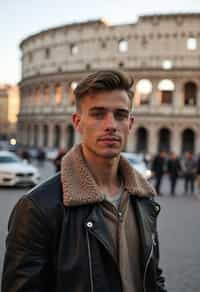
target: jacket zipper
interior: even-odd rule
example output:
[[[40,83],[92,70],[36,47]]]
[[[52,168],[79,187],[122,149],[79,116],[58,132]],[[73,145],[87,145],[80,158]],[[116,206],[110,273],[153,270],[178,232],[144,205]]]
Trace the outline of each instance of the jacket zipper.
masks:
[[[94,292],[94,288],[93,277],[93,272],[92,265],[91,252],[90,243],[88,231],[86,231],[87,243],[88,252],[89,264],[90,278],[91,292]]]
[[[146,276],[148,267],[153,254],[153,248],[155,243],[154,234],[152,234],[152,243],[150,252],[148,258],[146,262],[143,281],[144,292],[148,291],[146,289],[146,282],[145,284],[146,280]]]

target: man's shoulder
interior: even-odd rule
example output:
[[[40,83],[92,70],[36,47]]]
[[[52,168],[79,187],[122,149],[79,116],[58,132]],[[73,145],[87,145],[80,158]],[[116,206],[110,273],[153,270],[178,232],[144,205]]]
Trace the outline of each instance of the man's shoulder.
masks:
[[[51,177],[34,188],[28,192],[25,196],[26,198],[31,200],[35,206],[36,206],[42,210],[48,210],[53,209],[60,205],[62,201],[62,189],[61,178],[60,173],[57,173],[57,174]]]

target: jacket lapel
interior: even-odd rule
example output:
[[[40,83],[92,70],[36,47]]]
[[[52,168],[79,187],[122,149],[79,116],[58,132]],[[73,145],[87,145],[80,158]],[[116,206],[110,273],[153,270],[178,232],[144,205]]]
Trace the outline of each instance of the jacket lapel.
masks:
[[[133,196],[132,195],[132,200],[134,200],[136,213],[136,216],[139,227],[139,231],[143,253],[144,259],[144,266],[150,254],[156,230],[156,218],[160,211],[160,205],[157,203],[155,201],[143,198],[144,199],[137,198],[135,201]]]
[[[115,246],[111,235],[107,225],[105,221],[105,218],[102,212],[102,209],[98,207],[100,206],[95,205],[91,212],[87,218],[86,223],[85,221],[85,226],[89,233],[93,235],[97,240],[101,242],[108,252],[112,257],[115,262],[117,263],[117,260],[115,252],[114,247]]]

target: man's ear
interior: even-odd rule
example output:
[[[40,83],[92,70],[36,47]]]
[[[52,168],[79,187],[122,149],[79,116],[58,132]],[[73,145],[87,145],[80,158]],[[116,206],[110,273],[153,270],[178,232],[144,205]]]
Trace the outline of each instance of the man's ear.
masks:
[[[134,122],[134,118],[133,113],[130,113],[129,122],[129,133],[133,128]]]
[[[77,131],[81,134],[82,133],[81,126],[81,118],[80,113],[76,112],[74,114],[73,112],[72,119],[73,125],[76,130]]]

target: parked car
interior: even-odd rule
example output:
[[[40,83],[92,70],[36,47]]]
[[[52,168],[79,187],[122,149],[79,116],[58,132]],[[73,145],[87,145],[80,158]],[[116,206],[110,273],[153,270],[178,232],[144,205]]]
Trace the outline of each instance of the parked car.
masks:
[[[46,149],[46,158],[50,160],[55,160],[58,154],[59,150],[56,148],[50,148]]]
[[[8,151],[0,151],[0,186],[12,186],[21,185],[23,186],[30,185],[32,186],[37,185],[40,179],[40,175],[38,169],[34,166],[28,163],[27,161],[23,160],[13,153]]]
[[[122,155],[126,158],[127,158],[131,165],[141,174],[148,180],[152,178],[152,171],[149,169],[147,167],[143,159],[143,156],[139,154],[132,153],[122,152]]]

